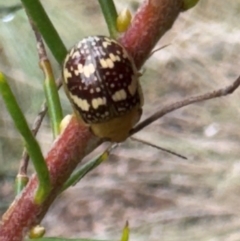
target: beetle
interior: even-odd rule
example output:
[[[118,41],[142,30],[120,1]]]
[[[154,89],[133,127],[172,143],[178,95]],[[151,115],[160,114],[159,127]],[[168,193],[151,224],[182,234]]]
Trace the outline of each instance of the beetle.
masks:
[[[143,96],[139,80],[139,74],[131,57],[123,46],[114,39],[104,36],[90,36],[81,40],[71,48],[65,59],[63,66],[63,80],[65,91],[72,105],[79,120],[86,125],[88,125],[94,134],[99,137],[108,139],[114,142],[122,142],[129,136],[129,132],[132,128],[139,120],[142,114]]]

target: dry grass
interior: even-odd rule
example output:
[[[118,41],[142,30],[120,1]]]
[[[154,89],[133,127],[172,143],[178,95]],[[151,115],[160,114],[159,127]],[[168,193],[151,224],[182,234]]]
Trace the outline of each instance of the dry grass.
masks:
[[[168,241],[240,241],[240,218],[239,214],[240,178],[239,146],[240,140],[239,89],[233,95],[193,105],[171,113],[136,135],[189,157],[188,160],[183,160],[152,148],[129,140],[116,150],[109,160],[85,178],[76,186],[65,192],[55,203],[43,222],[48,231],[48,235],[59,235],[75,237],[93,237],[119,240],[120,231],[126,220],[129,220],[131,229],[131,240]],[[145,97],[144,116],[148,116],[160,106],[188,96],[206,92],[226,85],[234,81],[239,74],[240,50],[239,10],[240,0],[222,1],[202,0],[198,7],[182,14],[172,29],[160,42],[159,46],[171,43],[170,46],[154,54],[145,65],[145,72],[141,80],[143,85]],[[41,73],[37,66],[37,60],[32,37],[23,12],[18,12],[15,19],[7,24],[0,23],[0,45],[2,49],[0,61],[0,68],[4,70],[14,79],[18,81],[13,83],[14,90],[30,123],[32,120],[42,99],[41,82]],[[68,47],[85,35],[106,33],[106,28],[95,1],[90,1],[84,6],[72,6],[76,1],[64,1],[50,0],[46,7]],[[7,202],[11,200],[11,183],[6,176],[14,174],[21,151],[21,141],[3,107],[0,118],[0,174],[5,173],[5,181],[1,184],[1,199]],[[52,139],[47,121],[38,137],[45,153]],[[119,9],[131,3],[122,0],[118,2]],[[65,100],[64,107],[67,113],[69,106]],[[57,65],[54,70],[59,74]],[[130,5],[135,6],[138,1]]]

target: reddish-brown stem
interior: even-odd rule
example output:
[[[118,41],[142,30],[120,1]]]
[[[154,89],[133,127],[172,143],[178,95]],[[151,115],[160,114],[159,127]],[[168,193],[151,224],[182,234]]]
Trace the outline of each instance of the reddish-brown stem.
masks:
[[[50,174],[52,190],[48,198],[44,203],[37,205],[33,202],[34,198],[34,194],[38,185],[36,176],[33,176],[24,190],[15,200],[3,217],[0,223],[0,241],[21,241],[29,229],[40,222],[51,204],[57,196],[63,184],[70,175],[76,166],[86,154],[94,149],[100,142],[97,138],[93,137],[88,128],[78,123],[74,116],[62,135],[56,140],[48,154],[46,159]],[[137,68],[141,67],[148,57],[152,49],[161,36],[171,27],[174,21],[182,10],[183,0],[146,0],[139,9],[135,16],[131,25],[127,32],[121,37],[120,41],[132,56],[136,64]]]
[[[133,57],[136,67],[139,69],[147,59],[155,45],[159,40],[171,27],[181,11],[182,10],[183,2],[182,0],[146,0],[136,14],[133,19],[131,26],[123,36],[119,40],[122,44],[128,51],[129,54]]]
[[[50,205],[56,197],[61,189],[62,186],[82,158],[86,155],[88,151],[93,149],[99,144],[99,140],[92,135],[87,128],[79,123],[74,116],[71,121],[61,136],[56,140],[48,154],[46,160],[51,176],[51,180],[52,190],[49,196],[45,202],[39,205],[34,202],[34,194],[37,189],[38,183],[36,175],[31,178],[28,184],[21,194],[17,197],[2,219],[0,234],[0,241],[21,241],[29,229],[40,222]]]

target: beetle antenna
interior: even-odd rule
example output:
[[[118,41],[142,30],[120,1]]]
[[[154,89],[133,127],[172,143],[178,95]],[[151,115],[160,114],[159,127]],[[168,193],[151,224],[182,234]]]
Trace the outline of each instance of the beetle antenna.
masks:
[[[155,148],[165,152],[169,153],[178,157],[186,160],[188,158],[184,156],[171,150],[164,148],[160,146],[154,144],[148,141],[141,139],[140,139],[136,137],[129,137],[134,141],[136,141],[141,143]]]
[[[158,48],[157,48],[150,53],[148,57],[149,58],[155,53],[158,51],[159,51],[169,46],[170,45],[172,44],[170,43],[171,44],[167,44],[162,46]]]

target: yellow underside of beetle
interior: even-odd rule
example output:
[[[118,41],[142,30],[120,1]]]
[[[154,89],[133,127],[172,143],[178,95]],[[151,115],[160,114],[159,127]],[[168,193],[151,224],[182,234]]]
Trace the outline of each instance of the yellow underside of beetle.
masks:
[[[122,116],[117,117],[110,120],[102,123],[92,124],[89,125],[92,131],[97,137],[101,138],[108,139],[113,142],[121,142],[125,140],[126,140],[129,135],[129,132],[132,128],[139,120],[141,116],[141,110],[138,106],[134,108],[129,112]]]

